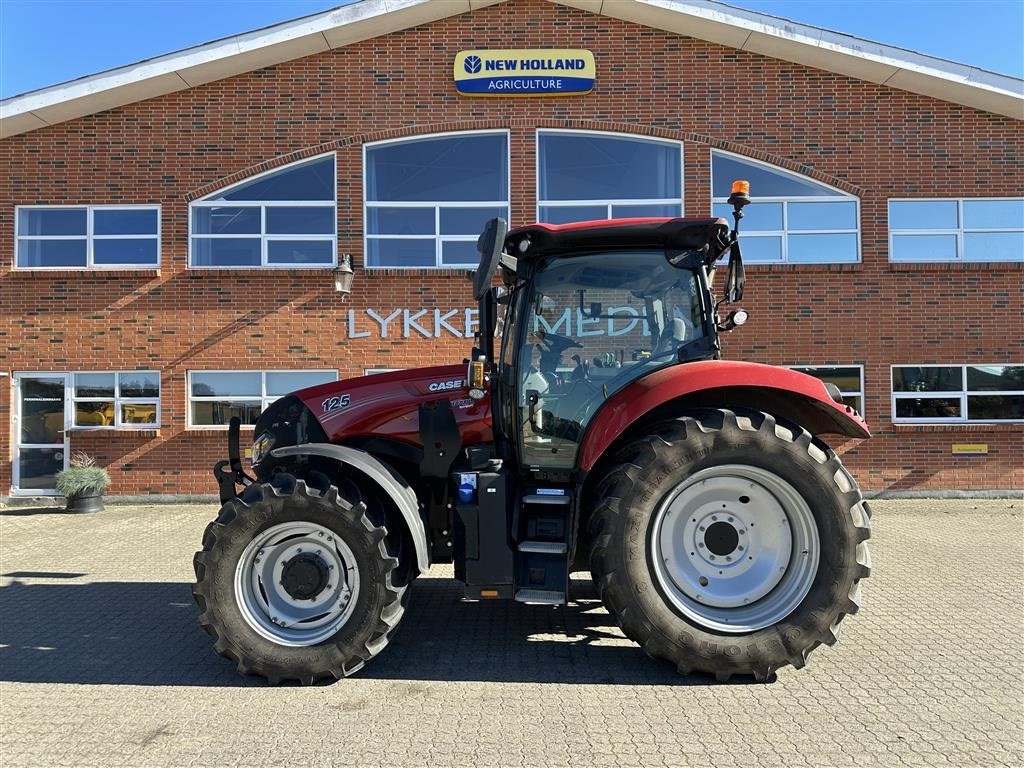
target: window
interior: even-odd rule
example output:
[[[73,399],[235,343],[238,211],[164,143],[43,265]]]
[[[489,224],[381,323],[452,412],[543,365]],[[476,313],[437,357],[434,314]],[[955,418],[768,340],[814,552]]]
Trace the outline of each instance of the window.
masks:
[[[331,370],[282,371],[191,371],[188,376],[189,398],[188,428],[226,428],[232,416],[239,416],[243,425],[252,426],[262,411],[279,398],[297,390],[337,380],[337,371]]]
[[[160,265],[160,206],[17,206],[16,211],[16,267],[21,268],[67,269],[84,268],[104,269],[153,268]]]
[[[863,400],[863,366],[789,366],[794,370],[813,376],[827,383],[831,383],[839,389],[845,404],[853,408],[862,416],[864,415]]]
[[[72,390],[73,406],[73,428],[77,430],[92,429],[151,429],[159,427],[160,409],[160,377],[157,371],[124,371],[120,372],[82,372],[73,374]]]
[[[798,174],[732,154],[714,151],[712,157],[713,215],[732,221],[732,207],[727,202],[733,180],[744,179],[750,181],[753,203],[745,207],[741,230],[741,242],[745,261],[753,263],[851,263],[860,261],[859,232],[859,199],[831,187]]]
[[[1024,198],[1012,199],[944,199],[890,200],[888,206],[890,237],[890,260],[894,262],[929,262],[966,261],[983,262],[1024,260]]]
[[[974,366],[922,365],[922,366],[892,366],[892,410],[894,422],[987,422],[1024,421],[1024,365],[992,365]]]
[[[238,268],[251,267],[286,268],[315,268],[333,267],[336,263],[336,203],[335,156],[331,154],[277,168],[226,188],[190,204],[190,267]]]
[[[642,217],[674,217],[682,214],[682,145],[676,142],[612,134],[553,131],[538,131],[537,138],[538,198],[538,221],[555,224],[600,219]]]
[[[498,131],[413,138],[366,145],[364,149],[365,189],[365,264],[369,267],[475,267],[479,261],[476,242],[486,222],[496,216],[509,220],[508,132]]]

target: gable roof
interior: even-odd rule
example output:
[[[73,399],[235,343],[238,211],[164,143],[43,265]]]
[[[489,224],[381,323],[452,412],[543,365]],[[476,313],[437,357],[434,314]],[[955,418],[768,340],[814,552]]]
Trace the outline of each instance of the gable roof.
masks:
[[[6,137],[351,44],[500,3],[507,0],[359,0],[352,4],[51,86],[0,101],[0,138]],[[1024,80],[852,36],[706,0],[548,0],[591,12],[904,90],[998,114],[1024,120]]]

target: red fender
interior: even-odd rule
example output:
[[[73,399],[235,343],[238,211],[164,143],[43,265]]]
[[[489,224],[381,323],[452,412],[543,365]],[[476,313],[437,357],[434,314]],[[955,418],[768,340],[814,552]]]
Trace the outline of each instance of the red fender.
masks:
[[[710,360],[667,367],[645,376],[615,393],[599,410],[590,424],[580,448],[580,468],[588,472],[608,448],[632,425],[658,408],[676,400],[682,400],[681,406],[744,407],[765,411],[798,423],[813,434],[835,433],[857,438],[869,438],[870,433],[864,419],[851,407],[835,402],[822,380],[794,370],[761,364],[734,361]]]

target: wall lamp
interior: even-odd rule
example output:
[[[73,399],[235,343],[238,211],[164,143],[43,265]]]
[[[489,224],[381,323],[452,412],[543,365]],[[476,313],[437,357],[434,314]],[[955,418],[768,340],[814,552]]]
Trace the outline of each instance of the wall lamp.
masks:
[[[341,294],[343,302],[351,292],[354,275],[351,259],[351,254],[345,253],[342,257],[340,264],[333,271],[334,285],[335,291]]]

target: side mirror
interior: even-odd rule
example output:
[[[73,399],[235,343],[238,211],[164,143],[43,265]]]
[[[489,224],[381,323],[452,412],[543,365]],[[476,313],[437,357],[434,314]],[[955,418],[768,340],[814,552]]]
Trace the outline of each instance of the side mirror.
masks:
[[[489,289],[491,280],[495,272],[501,254],[508,228],[507,222],[499,217],[488,221],[477,242],[477,249],[481,257],[478,267],[474,276],[474,296],[477,301],[481,300]]]

